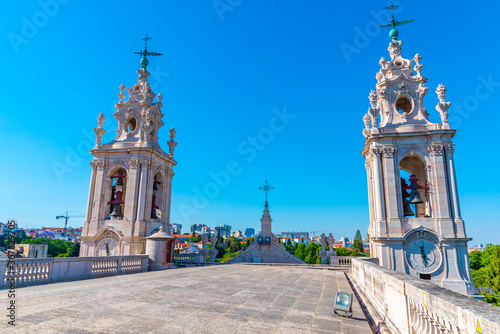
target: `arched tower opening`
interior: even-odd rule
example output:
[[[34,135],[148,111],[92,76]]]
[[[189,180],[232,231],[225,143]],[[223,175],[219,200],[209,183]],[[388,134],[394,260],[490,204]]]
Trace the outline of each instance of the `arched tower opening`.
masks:
[[[154,177],[153,182],[152,200],[151,211],[151,220],[159,221],[162,217],[163,209],[162,205],[163,201],[163,197],[164,181],[161,172],[157,172]]]
[[[404,217],[410,217],[421,218],[430,216],[429,208],[428,185],[424,163],[420,157],[414,154],[412,154],[402,159],[400,163],[400,172],[402,192],[403,213]]]
[[[127,171],[123,168],[116,168],[110,172],[108,180],[108,194],[109,202],[107,202],[107,211],[110,219],[123,219],[124,206],[125,202],[127,177]]]

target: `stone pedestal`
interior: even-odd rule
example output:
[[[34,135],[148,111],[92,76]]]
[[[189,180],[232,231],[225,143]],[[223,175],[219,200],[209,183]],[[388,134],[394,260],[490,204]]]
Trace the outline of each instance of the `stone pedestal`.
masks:
[[[153,270],[171,267],[171,265],[173,262],[174,246],[174,242],[175,238],[167,234],[161,226],[160,231],[146,238],[146,253],[149,257],[152,262],[150,265],[150,270]]]

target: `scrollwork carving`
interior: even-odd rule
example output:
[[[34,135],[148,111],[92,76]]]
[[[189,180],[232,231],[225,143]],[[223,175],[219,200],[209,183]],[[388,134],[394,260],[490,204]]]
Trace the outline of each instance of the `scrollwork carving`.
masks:
[[[108,162],[103,160],[96,160],[92,162],[91,161],[91,166],[96,168],[99,169],[105,169],[108,164]]]
[[[428,146],[428,151],[429,151],[431,155],[443,155],[444,151],[444,146],[439,144],[433,144]]]
[[[396,148],[394,147],[384,147],[383,150],[384,157],[389,158],[394,158],[395,152],[396,152]]]
[[[456,145],[454,144],[446,144],[445,146],[445,150],[446,154],[453,155],[455,148]]]
[[[384,151],[380,148],[372,148],[371,151],[373,155],[373,156],[378,157],[380,157],[383,152]]]
[[[133,168],[138,168],[140,164],[140,162],[138,158],[131,158],[129,161],[130,167]]]

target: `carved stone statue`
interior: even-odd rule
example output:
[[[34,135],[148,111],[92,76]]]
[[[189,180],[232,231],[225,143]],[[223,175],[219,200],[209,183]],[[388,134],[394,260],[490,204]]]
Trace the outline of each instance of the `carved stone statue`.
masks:
[[[102,113],[100,113],[97,118],[98,122],[98,127],[93,129],[96,135],[96,143],[94,147],[94,149],[97,149],[101,147],[101,142],[103,134],[107,131],[104,128],[103,130],[103,125],[105,118],[104,114]]]
[[[216,256],[218,252],[216,248],[217,241],[217,237],[216,234],[212,234],[210,238],[211,247],[210,252],[210,263],[214,263],[215,261]]]
[[[203,234],[201,239],[202,245],[202,250],[206,250],[207,248],[208,238],[207,234]]]
[[[445,102],[447,89],[444,85],[440,84],[439,84],[436,91],[437,95],[438,95],[439,101],[438,106],[437,104],[436,109],[440,114],[442,122],[442,127],[445,129],[451,128],[450,127],[448,123],[448,110],[450,107],[451,102]]]
[[[325,250],[326,245],[327,241],[326,235],[323,232],[320,238],[320,242],[322,247],[322,250]]]
[[[323,232],[320,238],[320,242],[322,247],[322,249],[319,253],[321,260],[322,264],[326,264],[327,262],[327,256],[326,245],[327,239],[325,234]]]
[[[119,88],[120,88],[121,93],[118,94],[119,100],[120,98],[119,104],[123,104],[123,101],[126,96],[125,97],[124,91],[126,90],[126,86],[123,84],[121,84]]]
[[[380,111],[380,107],[378,106],[377,105],[378,96],[376,92],[372,90],[369,95],[370,102],[370,106],[368,110],[368,114],[370,115],[372,123],[372,128],[378,128],[379,123],[378,116]]]
[[[334,246],[335,240],[331,232],[328,237],[329,251],[329,256],[336,256],[336,251],[335,253]]]
[[[175,127],[172,127],[169,132],[170,136],[170,141],[167,141],[167,142],[169,149],[169,156],[172,157],[173,157],[175,147],[177,146],[177,142],[175,142],[175,136],[176,132],[174,128]]]
[[[143,117],[142,126],[142,130],[140,135],[141,141],[147,141],[151,140],[151,136],[152,132],[155,128],[153,124],[153,117],[151,109],[144,107],[143,108],[141,113],[142,119]]]

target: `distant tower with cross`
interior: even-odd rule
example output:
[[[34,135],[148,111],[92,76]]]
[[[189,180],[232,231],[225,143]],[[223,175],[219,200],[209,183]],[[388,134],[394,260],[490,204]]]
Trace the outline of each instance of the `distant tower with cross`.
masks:
[[[389,35],[391,39],[389,45],[390,61],[382,57],[380,61],[381,68],[377,75],[376,89],[369,93],[370,106],[363,118],[365,139],[362,154],[366,160],[365,165],[367,173],[370,220],[368,231],[372,257],[378,258],[380,266],[431,281],[446,288],[468,295],[475,294],[470,274],[467,243],[471,239],[467,238],[464,222],[461,215],[454,158],[455,145],[452,140],[457,131],[448,124],[448,110],[451,102],[446,102],[446,87],[440,84],[436,90],[438,98],[436,108],[440,122],[433,123],[430,119],[430,114],[424,106],[423,100],[429,89],[425,84],[429,80],[421,74],[422,68],[420,53],[410,59],[403,59],[402,54],[402,41],[398,40],[399,32],[396,27],[414,20],[396,21],[393,15],[391,20],[385,27],[391,28]],[[392,5],[386,9],[393,10],[396,6]]]
[[[266,180],[263,186],[259,187],[265,194],[265,200],[264,211],[261,218],[261,230],[259,234],[255,236],[254,241],[245,251],[226,262],[228,263],[246,262],[259,263],[291,263],[304,264],[304,261],[287,251],[285,247],[272,232],[272,221],[269,210],[268,193],[275,188]]]
[[[98,127],[94,129],[96,136],[95,146],[90,152],[93,156],[91,177],[86,218],[82,231],[80,256],[90,257],[95,256],[129,255],[144,254],[146,250],[146,238],[159,231],[170,234],[170,214],[173,167],[177,164],[173,157],[175,145],[175,130],[171,128],[168,149],[164,152],[159,143],[158,131],[163,126],[162,95],[157,95],[152,91],[149,81],[150,74],[147,70],[148,56],[158,56],[162,54],[148,51],[147,44],[150,39],[146,34],[144,50],[136,53],[142,56],[140,61],[141,67],[137,72],[139,81],[127,89],[123,83],[120,87],[119,101],[115,106],[116,110],[113,115],[117,122],[116,136],[110,143],[102,144],[102,137],[106,131],[104,127],[105,117],[101,112],[98,117]]]
[[[268,192],[274,189],[274,187],[270,185],[269,184],[267,180],[266,179],[264,186],[260,187],[259,188],[259,189],[264,191],[265,193],[265,207],[263,215],[261,219],[261,232],[260,237],[264,238],[271,238],[272,232],[271,226],[272,220],[270,216],[268,205]]]

